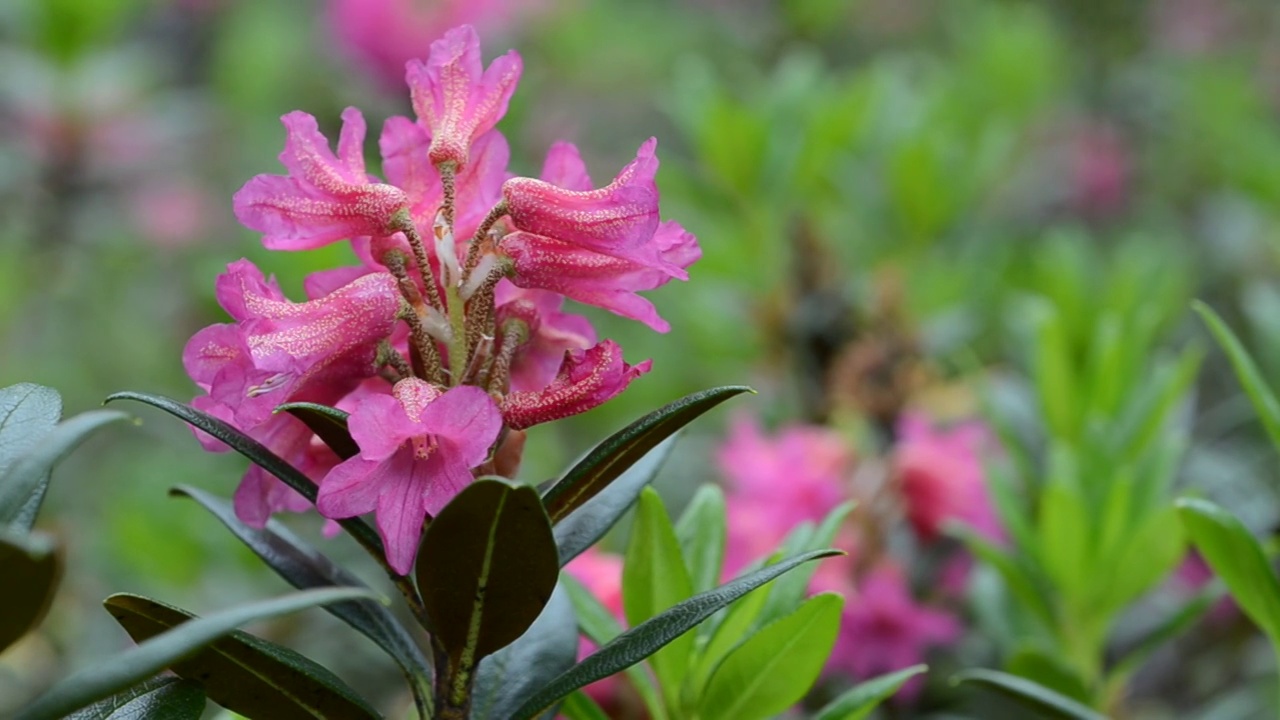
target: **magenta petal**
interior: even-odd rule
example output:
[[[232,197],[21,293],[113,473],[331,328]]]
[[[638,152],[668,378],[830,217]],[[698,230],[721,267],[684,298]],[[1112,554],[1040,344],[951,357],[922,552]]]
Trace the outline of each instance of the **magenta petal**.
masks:
[[[460,386],[451,389],[430,403],[421,415],[422,426],[426,432],[450,440],[458,456],[452,459],[466,470],[481,464],[502,427],[502,417],[492,398],[483,389],[472,386]]]
[[[376,523],[385,544],[388,562],[395,571],[408,575],[417,551],[427,510],[423,501],[431,484],[439,481],[429,470],[430,464],[415,461],[412,449],[405,447],[379,466],[370,477],[370,482],[379,485],[382,489],[377,501]]]
[[[578,191],[589,191],[594,187],[578,148],[570,142],[558,141],[552,145],[547,154],[540,177],[541,180],[567,190]]]
[[[516,430],[586,412],[620,393],[635,379],[650,369],[652,361],[645,361],[634,366],[628,365],[623,361],[621,348],[611,340],[606,340],[584,352],[568,352],[554,381],[544,390],[536,392],[514,392],[507,395],[501,406],[502,415],[508,426]]]
[[[427,492],[423,500],[426,512],[436,515],[459,493],[471,483],[474,478],[468,467],[469,463],[454,455],[459,449],[443,444],[424,464],[424,470],[431,479]]]
[[[374,471],[382,465],[382,461],[372,461],[356,456],[344,461],[332,469],[321,481],[316,503],[317,511],[326,518],[341,519],[363,515],[375,509],[380,489],[372,480]]]
[[[366,460],[381,461],[391,456],[409,438],[422,434],[421,427],[407,416],[401,403],[389,393],[364,397],[348,418],[348,428],[353,439],[361,449],[360,457]]]

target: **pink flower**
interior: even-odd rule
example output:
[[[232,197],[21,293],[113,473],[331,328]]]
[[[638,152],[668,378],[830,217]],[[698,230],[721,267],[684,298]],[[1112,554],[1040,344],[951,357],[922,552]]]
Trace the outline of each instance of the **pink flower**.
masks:
[[[427,61],[411,60],[406,67],[406,80],[410,87],[414,111],[432,137],[428,155],[431,162],[437,164],[451,162],[460,168],[467,164],[472,142],[494,127],[504,114],[522,71],[521,59],[514,50],[494,60],[487,69],[483,69],[479,40],[473,27],[465,25],[448,31],[443,38],[432,43]]]
[[[514,392],[543,390],[553,381],[567,351],[584,350],[596,344],[596,333],[586,318],[562,312],[563,298],[553,293],[540,290],[521,290],[504,280],[497,285],[495,298],[498,327],[502,327],[507,319],[518,319],[525,324],[529,337],[517,351],[510,369],[510,389]]]
[[[321,298],[298,304],[287,301],[273,279],[268,281],[248,259],[232,263],[217,282],[217,300],[238,323],[211,326],[198,332],[187,344],[182,359],[189,375],[218,403],[232,409],[237,426],[250,429],[265,420],[277,405],[293,400],[334,401],[360,379],[373,374],[378,342],[390,335],[400,303],[394,279],[386,273],[367,274]]]
[[[586,412],[619,394],[637,377],[649,371],[652,363],[648,359],[632,367],[624,362],[621,348],[611,340],[606,340],[585,351],[566,351],[558,375],[545,389],[538,391],[513,392],[507,395],[501,406],[502,415],[509,427],[520,430],[539,424]]]
[[[608,186],[594,190],[570,190],[543,180],[519,177],[508,179],[501,188],[511,220],[516,229],[576,246],[584,250],[628,261],[634,264],[666,270],[675,277],[686,278],[683,269],[663,259],[653,240],[659,224],[658,191],[654,180],[658,165],[655,155],[656,140],[651,138],[641,146],[634,161],[626,166]],[[572,162],[566,156],[568,149],[560,149],[557,162]],[[571,177],[580,178],[586,176],[574,173]]]
[[[622,576],[623,558],[617,555],[605,553],[593,547],[577,556],[563,569],[581,583],[619,622],[625,625],[622,591]],[[621,680],[616,675],[589,684],[584,690],[597,703],[608,706],[617,706]],[[581,640],[577,659],[581,660],[595,650],[595,644],[583,636]]]
[[[981,451],[989,442],[985,428],[976,423],[962,424],[950,429],[938,430],[923,415],[903,414],[898,427],[899,443],[894,455],[894,466],[905,502],[907,518],[918,535],[926,541],[936,540],[946,522],[956,520],[963,522],[990,539],[1001,540],[1003,533],[987,493]]]
[[[827,669],[850,673],[856,679],[863,680],[880,674],[902,669],[921,662],[929,646],[954,642],[963,630],[957,620],[946,612],[917,604],[911,594],[902,571],[895,565],[883,562],[864,577],[859,595],[850,598],[845,607],[836,646],[828,660]],[[920,686],[908,684],[905,694],[917,693]]]
[[[335,467],[322,481],[316,506],[323,516],[338,519],[375,512],[378,530],[386,546],[387,558],[393,570],[406,575],[412,566],[426,515],[437,513],[472,480],[471,469],[483,463],[502,426],[501,416],[490,397],[478,387],[462,386],[443,392],[416,377],[398,381],[390,395],[371,395],[358,402],[349,419],[349,431],[362,452]]]
[[[349,107],[342,113],[343,125],[335,158],[312,115],[295,111],[282,117],[288,135],[285,148],[279,157],[289,172],[288,176],[258,175],[234,195],[233,204],[237,218],[247,227],[264,233],[263,242],[268,249],[301,250],[316,248],[344,238],[392,233],[395,215],[409,205],[404,191],[390,185],[372,182],[366,173],[362,148],[366,125],[358,110]]]

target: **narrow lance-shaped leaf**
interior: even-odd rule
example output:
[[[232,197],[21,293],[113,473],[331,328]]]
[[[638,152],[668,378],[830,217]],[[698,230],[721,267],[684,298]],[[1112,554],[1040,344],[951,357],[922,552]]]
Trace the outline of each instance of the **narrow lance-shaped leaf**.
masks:
[[[844,600],[839,594],[824,593],[812,597],[791,613],[762,628],[729,653],[713,674],[699,702],[699,716],[711,720],[762,720],[782,712],[800,700],[816,681],[837,637]]]
[[[434,640],[448,657],[448,670],[437,664],[438,686],[444,677],[450,704],[462,707],[479,661],[513,642],[533,624],[552,595],[559,573],[558,557],[550,524],[533,487],[512,485],[500,479],[478,479],[453,498],[429,524],[414,568]]]
[[[545,494],[542,500],[554,525],[606,487],[659,443],[696,418],[727,399],[744,392],[755,392],[744,386],[725,386],[704,391],[687,396],[646,415],[610,437],[596,447]]]
[[[0,524],[15,523],[23,529],[30,529],[48,484],[52,469],[63,457],[80,444],[94,431],[103,425],[128,418],[126,414],[116,411],[98,410],[80,414],[58,425],[14,461],[0,477]]]
[[[635,503],[640,493],[656,476],[667,460],[679,436],[675,434],[660,443],[603,490],[574,510],[553,527],[562,567],[601,539]]]
[[[52,601],[61,577],[62,563],[52,538],[42,533],[23,535],[0,530],[0,577],[4,578],[4,590],[0,595],[0,651],[13,644],[42,621]]]
[[[284,579],[298,589],[339,586],[366,588],[364,582],[299,538],[277,521],[271,519],[263,529],[251,528],[238,520],[230,503],[197,488],[180,485],[169,492],[193,499],[212,514]],[[420,707],[426,707],[430,701],[425,690],[430,684],[432,670],[427,660],[408,632],[390,612],[386,606],[373,600],[359,600],[325,605],[324,609],[371,639],[397,662],[405,672]]]
[[[65,720],[200,720],[207,704],[205,694],[199,684],[173,677],[157,677],[137,685],[69,715]]]
[[[927,665],[916,665],[911,667],[865,681],[838,696],[817,712],[813,720],[863,720],[881,703],[893,695],[910,679],[928,670]]]
[[[306,591],[226,609],[201,618],[193,619],[119,654],[107,661],[93,665],[64,678],[20,712],[14,720],[56,720],[75,710],[127,688],[154,675],[169,666],[189,656],[244,624],[324,604],[373,596],[369,591],[352,588],[332,588]]]
[[[1254,406],[1273,444],[1280,449],[1280,401],[1276,397],[1247,351],[1232,331],[1215,311],[1203,302],[1195,301],[1191,306],[1200,315],[1228,357],[1240,382]]]
[[[1280,584],[1260,545],[1240,520],[1220,507],[1206,500],[1183,498],[1176,503],[1180,517],[1192,542],[1217,575],[1222,579],[1241,608],[1276,643],[1280,643]]]
[[[724,492],[717,486],[709,483],[701,486],[682,514],[675,527],[681,550],[695,592],[702,592],[715,586],[720,579],[725,551],[727,524]]]
[[[343,460],[356,456],[360,451],[359,447],[350,434],[347,426],[349,413],[333,407],[307,402],[286,403],[276,408],[275,412],[287,412],[304,423],[323,442]]]
[[[1038,711],[1048,716],[1065,720],[1107,720],[1105,716],[1070,698],[1024,678],[997,671],[982,669],[975,669],[960,672],[952,678],[952,684],[971,683],[981,685],[997,691],[1024,706]]]
[[[761,585],[806,562],[842,553],[832,549],[807,553],[761,569],[714,589],[697,595],[625,632],[552,681],[518,710],[514,716],[515,720],[529,718],[571,692],[640,662],[719,610]]]
[[[107,397],[106,402],[122,399],[134,400],[163,410],[221,441],[292,488],[314,504],[318,491],[317,486],[302,472],[285,461],[258,442],[221,420],[167,397],[126,391],[113,394]],[[340,526],[349,533],[372,555],[381,562],[385,556],[385,550],[376,532],[365,522],[359,518],[345,518],[337,521]]]

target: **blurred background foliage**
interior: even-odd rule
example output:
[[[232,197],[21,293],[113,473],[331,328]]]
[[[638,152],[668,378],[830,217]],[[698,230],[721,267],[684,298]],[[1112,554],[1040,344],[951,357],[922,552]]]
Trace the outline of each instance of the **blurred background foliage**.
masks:
[[[1028,454],[1022,497],[1032,504],[1074,472],[1088,519],[1110,502],[1095,462],[1122,463],[1166,501],[1174,488],[1193,488],[1233,509],[1260,535],[1280,524],[1280,477],[1247,403],[1187,309],[1191,298],[1205,299],[1235,326],[1269,378],[1280,378],[1280,7],[1269,0],[660,0],[513,0],[474,3],[488,57],[516,46],[527,69],[502,129],[512,141],[514,170],[535,175],[548,144],[561,137],[579,144],[598,183],[607,180],[649,134],[659,136],[664,212],[697,234],[705,253],[689,281],[651,294],[674,329],[665,336],[588,308],[602,335],[618,338],[633,361],[652,356],[656,369],[621,398],[583,417],[532,432],[524,475],[542,481],[615,427],[665,401],[713,384],[751,383],[762,395],[743,404],[770,423],[796,419],[850,428],[867,449],[884,444],[904,406],[922,403],[942,418],[974,415],[984,403],[1006,420],[1005,449]],[[179,352],[194,330],[224,318],[213,298],[213,276],[241,255],[253,259],[298,298],[305,274],[353,259],[342,245],[305,253],[269,254],[231,217],[230,195],[253,174],[278,171],[282,113],[303,108],[332,133],[343,106],[361,107],[375,136],[382,117],[409,113],[407,94],[386,71],[383,44],[427,48],[448,20],[376,26],[387,0],[13,0],[0,4],[0,385],[29,380],[57,387],[74,413],[123,388],[191,398]],[[67,585],[43,631],[0,660],[0,697],[45,683],[55,668],[85,663],[123,640],[100,618],[97,599],[114,590],[139,590],[199,611],[281,590],[280,583],[196,509],[164,496],[179,481],[230,494],[244,461],[202,453],[185,429],[146,412],[141,427],[111,429],[63,467],[43,522],[71,540]],[[1133,679],[1134,717],[1240,717],[1270,701],[1272,661],[1244,620],[1210,632],[1192,633]],[[344,652],[346,636],[324,632],[335,622],[315,613],[271,631],[332,662],[356,687],[392,690],[397,678]],[[714,419],[684,441],[658,485],[677,507],[715,473],[710,451],[720,434]],[[1091,683],[1103,659],[1144,625],[1120,590],[1101,628],[1066,660]],[[1061,593],[1107,582],[1095,560],[1073,581],[1042,556]],[[1008,658],[1017,643],[980,622],[987,635],[968,659]],[[1128,443],[1107,434],[1122,415],[1151,431]],[[1142,393],[1170,394],[1166,405],[1129,407]],[[452,5],[413,0],[428,19]],[[355,556],[343,539],[333,552]]]

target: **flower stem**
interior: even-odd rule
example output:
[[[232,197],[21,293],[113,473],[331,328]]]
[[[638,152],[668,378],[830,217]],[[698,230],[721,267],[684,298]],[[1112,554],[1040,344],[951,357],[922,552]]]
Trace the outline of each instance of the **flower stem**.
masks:
[[[409,217],[406,211],[397,220],[394,228],[404,233],[411,247],[417,267],[425,289],[428,301],[434,308],[443,312],[444,307],[438,292],[436,280],[431,268],[425,246],[416,226]]]
[[[508,208],[505,199],[493,207],[479,225],[475,234],[470,242],[464,265],[464,284],[468,281],[472,272],[478,263],[482,247],[490,230],[499,219],[508,213]]]

